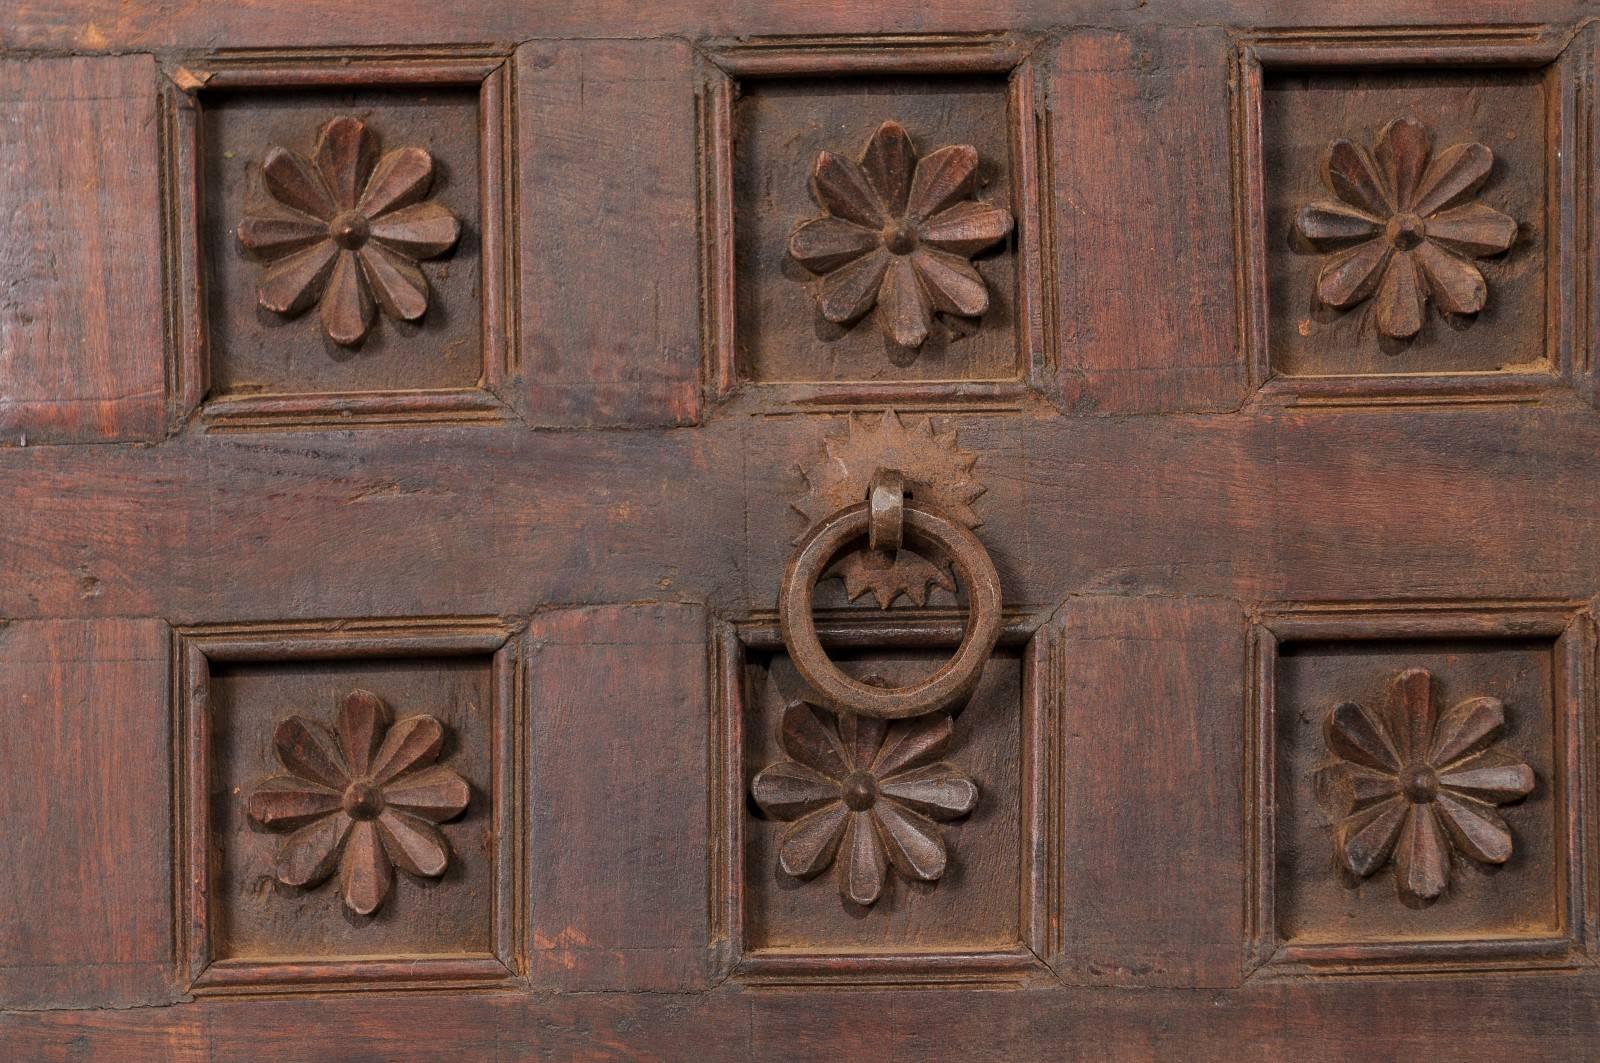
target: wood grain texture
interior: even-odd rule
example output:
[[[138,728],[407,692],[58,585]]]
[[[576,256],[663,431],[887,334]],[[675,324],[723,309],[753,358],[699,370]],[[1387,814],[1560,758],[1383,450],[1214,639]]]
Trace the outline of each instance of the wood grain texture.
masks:
[[[669,425],[694,423],[700,414],[700,310],[697,299],[683,297],[698,262],[693,51],[677,41],[530,43],[516,53],[518,257],[521,281],[522,336],[507,395],[526,420],[535,425]]]
[[[616,989],[666,991],[704,986],[708,975],[707,856],[709,729],[708,619],[704,610],[687,604],[563,609],[536,617],[529,629],[528,690],[533,712],[530,779],[531,977],[542,988],[570,991]]]
[[[0,729],[0,758],[10,777],[0,796],[12,856],[0,871],[0,1000],[6,1008],[50,1008],[164,1003],[174,999],[170,803],[171,765],[167,703],[169,641],[166,626],[156,619],[13,623],[0,627],[0,689],[5,692],[6,725]]]
[[[162,289],[162,237],[157,144],[155,64],[148,56],[0,61],[0,445],[154,439],[163,433],[165,412]]]
[[[1243,718],[1236,710],[1243,697],[1245,626],[1238,606],[1214,601],[1086,597],[1070,600],[1052,622],[1060,627],[1054,682],[1059,683],[1062,834],[1062,914],[1066,944],[1058,968],[1067,982],[1117,985],[1229,986],[1240,982],[1245,875],[1242,808]]]
[[[1370,1057],[1374,1045],[1391,1058],[1418,1054],[1452,1063],[1494,1058],[1482,1045],[1543,1060],[1583,1060],[1592,1055],[1592,1031],[1600,1020],[1600,991],[1583,980],[1547,975],[1481,978],[1466,986],[1457,979],[1281,981],[1231,991],[1166,989],[1010,992],[809,990],[678,994],[392,994],[205,1002],[177,1008],[8,1014],[0,1018],[0,1045],[14,1058],[45,1061],[114,1058],[132,1063],[205,1063],[216,1059],[277,1058],[317,1061],[384,1059],[413,1054],[441,1060],[603,1060],[620,1058],[693,1059],[709,1063],[792,1058],[855,1058],[863,1052],[898,1063],[954,1052],[978,1063],[1057,1060],[1076,1053],[1115,1063],[1163,1059],[1327,1063]],[[1443,1044],[1437,1021],[1416,1022],[1455,1014],[1466,1001],[1472,1012],[1471,1038]]]
[[[1230,152],[1225,35],[1219,30],[1169,31],[1152,28],[1125,32],[1091,32],[1066,36],[1051,55],[1049,157],[1056,194],[1049,199],[1059,282],[1055,297],[1062,391],[1076,412],[1116,413],[1227,410],[1243,401],[1247,368],[1234,346],[1232,208],[1220,182],[1200,177],[1226,173]],[[1124,140],[1135,127],[1143,140],[1137,146]],[[1072,103],[1092,99],[1092,107]]]
[[[811,0],[778,0],[769,4],[728,4],[713,0],[680,0],[643,7],[615,0],[589,5],[570,5],[550,0],[510,8],[493,0],[474,0],[451,7],[448,17],[431,0],[401,0],[388,6],[380,19],[343,0],[242,0],[220,13],[206,0],[181,0],[155,8],[131,7],[114,0],[19,0],[0,39],[8,48],[62,49],[275,47],[302,45],[309,25],[323,38],[351,44],[384,45],[426,42],[467,43],[549,37],[715,36],[809,34],[944,33],[1070,25],[1125,25],[1149,19],[1151,12],[1143,0],[1004,0],[976,12],[966,0],[890,0],[869,8],[844,2],[819,5]],[[1177,0],[1162,7],[1162,18],[1180,24],[1213,26],[1225,21],[1246,25],[1362,27],[1423,24],[1521,23],[1574,19],[1584,10],[1572,0],[1333,0],[1321,5],[1284,5],[1281,0]]]

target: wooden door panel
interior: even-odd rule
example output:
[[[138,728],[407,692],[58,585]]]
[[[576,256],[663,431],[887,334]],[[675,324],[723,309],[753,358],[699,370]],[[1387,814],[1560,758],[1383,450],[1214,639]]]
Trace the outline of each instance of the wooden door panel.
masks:
[[[8,1058],[1119,1058],[1584,1058],[1597,1028],[1594,641],[1594,274],[1594,24],[1572,3],[1116,5],[682,5],[660,8],[246,2],[229,7],[23,3],[0,29],[0,381],[0,676],[14,853],[0,891],[0,1042]],[[826,697],[779,601],[791,557],[871,488],[876,532],[939,516],[961,581],[986,580],[965,542],[987,555],[1004,602],[968,694],[883,724]],[[976,600],[915,535],[895,560],[850,550],[813,593],[820,645],[849,678],[904,689],[959,650]]]

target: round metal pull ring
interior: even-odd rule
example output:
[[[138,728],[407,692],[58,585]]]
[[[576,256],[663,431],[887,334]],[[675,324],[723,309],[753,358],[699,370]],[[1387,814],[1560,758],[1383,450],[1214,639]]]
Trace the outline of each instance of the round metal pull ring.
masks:
[[[961,584],[966,587],[971,610],[964,634],[955,655],[930,676],[904,687],[875,687],[845,674],[828,658],[819,638],[812,613],[815,584],[828,565],[846,547],[868,535],[871,518],[867,501],[847,507],[816,524],[789,559],[780,591],[780,628],[793,664],[810,686],[835,708],[886,719],[913,717],[951,707],[971,694],[998,639],[1001,623],[1001,596],[997,570],[980,540],[966,527],[931,508],[907,500],[903,508],[904,538],[912,547],[947,555],[954,564]]]

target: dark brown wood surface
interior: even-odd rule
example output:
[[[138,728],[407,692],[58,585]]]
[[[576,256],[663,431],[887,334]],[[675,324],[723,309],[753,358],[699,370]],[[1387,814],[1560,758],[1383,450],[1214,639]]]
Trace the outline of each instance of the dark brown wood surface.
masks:
[[[578,4],[12,1],[0,24],[0,801],[9,845],[0,878],[0,1056],[10,1059],[1587,1059],[1600,1036],[1600,756],[1595,686],[1600,428],[1594,370],[1600,8],[1570,0],[1175,1]],[[941,874],[890,866],[871,905],[841,898],[838,864],[812,877],[779,869],[786,821],[758,807],[751,780],[793,753],[776,728],[806,687],[786,654],[776,611],[785,562],[814,519],[818,469],[865,439],[887,408],[960,444],[925,444],[934,468],[973,457],[971,514],[1004,593],[1000,643],[940,756],[978,787],[977,807],[940,823]],[[430,194],[460,219],[460,242],[418,263],[430,301],[414,323],[380,311],[359,347],[324,340],[316,313],[267,312],[235,227],[263,203],[262,162],[275,144],[311,155],[318,128],[344,115],[435,160]],[[904,124],[918,152],[971,144],[979,161],[970,197],[1010,212],[1012,231],[973,256],[990,303],[982,315],[942,314],[922,351],[892,350],[869,316],[851,328],[825,322],[787,240],[824,209],[807,183],[823,150],[854,159],[887,121]],[[1379,338],[1370,302],[1334,313],[1314,295],[1324,260],[1292,239],[1298,210],[1336,196],[1323,161],[1339,137],[1373,152],[1384,125],[1408,115],[1432,130],[1432,152],[1481,141],[1495,160],[1473,197],[1519,223],[1510,249],[1478,257],[1489,305],[1446,319],[1435,298],[1409,346]],[[1514,839],[1507,854],[1442,834],[1451,886],[1431,905],[1397,894],[1395,864],[1349,876],[1315,780],[1338,763],[1326,720],[1337,703],[1383,706],[1395,676],[1427,668],[1438,713],[1478,696],[1503,708],[1491,751],[1530,768],[1532,788],[1486,806]],[[360,688],[439,726],[434,758],[468,783],[466,807],[436,814],[445,863],[404,848],[372,916],[341,902],[342,870],[320,886],[284,882],[285,834],[250,816],[249,794],[295,759],[275,736],[296,715],[333,727],[343,698]],[[880,608],[827,581],[817,591],[823,642],[852,674],[911,679],[954,652],[964,595]],[[356,823],[378,814],[358,772],[315,787]]]

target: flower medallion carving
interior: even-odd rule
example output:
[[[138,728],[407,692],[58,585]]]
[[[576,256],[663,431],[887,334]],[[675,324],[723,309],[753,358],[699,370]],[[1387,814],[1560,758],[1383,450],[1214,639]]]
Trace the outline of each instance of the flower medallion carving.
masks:
[[[377,308],[394,320],[419,321],[428,309],[431,289],[418,261],[442,255],[455,245],[461,228],[449,208],[428,199],[434,176],[433,156],[419,147],[403,147],[380,154],[378,140],[363,122],[353,117],[337,117],[321,126],[311,159],[283,147],[270,148],[262,164],[263,183],[271,201],[239,222],[236,238],[247,251],[266,264],[258,284],[258,305],[274,313],[292,317],[318,304],[323,332],[344,347],[360,345],[371,329]]]
[[[1494,808],[1526,797],[1536,784],[1533,769],[1495,749],[1506,723],[1505,705],[1491,697],[1469,697],[1436,718],[1430,672],[1420,668],[1404,671],[1394,678],[1386,704],[1380,713],[1353,703],[1338,704],[1328,715],[1324,730],[1327,748],[1338,760],[1321,772],[1318,782],[1325,804],[1339,814],[1334,840],[1340,866],[1358,878],[1366,878],[1392,862],[1399,897],[1410,906],[1423,906],[1437,899],[1449,886],[1453,854],[1484,864],[1502,865],[1512,857],[1514,841],[1510,828]]]
[[[1495,160],[1492,150],[1480,142],[1456,144],[1434,155],[1430,129],[1413,118],[1401,117],[1382,127],[1370,152],[1346,139],[1334,140],[1324,161],[1323,178],[1336,199],[1305,204],[1296,214],[1295,229],[1313,248],[1331,254],[1316,281],[1316,297],[1323,305],[1346,310],[1374,297],[1377,332],[1392,339],[1409,339],[1421,331],[1427,302],[1449,314],[1470,315],[1485,309],[1489,287],[1474,260],[1508,251],[1518,233],[1516,220],[1472,198],[1489,178]]]
[[[836,864],[839,893],[849,902],[868,907],[880,898],[890,867],[907,879],[934,882],[944,874],[949,856],[938,822],[959,819],[972,811],[978,800],[977,785],[957,767],[941,759],[948,751],[953,728],[950,716],[942,712],[893,722],[846,713],[836,714],[801,700],[787,705],[778,736],[788,759],[761,769],[752,783],[753,798],[768,817],[789,822],[779,843],[779,866],[786,874],[810,880]]]
[[[812,193],[826,214],[799,225],[789,240],[789,255],[818,278],[815,295],[822,315],[832,323],[849,326],[873,311],[882,334],[901,348],[919,348],[927,338],[936,313],[970,318],[982,315],[990,304],[985,281],[968,259],[1004,239],[1012,231],[1012,215],[1005,209],[973,199],[979,158],[972,145],[947,145],[919,158],[910,136],[900,124],[886,120],[871,137],[858,162],[829,151],[819,153],[811,174]]]
[[[394,722],[384,700],[359,688],[344,698],[334,731],[298,715],[283,720],[274,731],[274,748],[285,772],[262,780],[246,800],[247,813],[259,824],[275,831],[291,831],[279,847],[274,876],[286,886],[315,887],[338,870],[342,900],[353,913],[370,916],[382,905],[392,886],[394,867],[423,878],[443,875],[451,859],[448,844],[436,825],[462,814],[470,801],[470,785],[452,769],[437,763],[445,738],[444,726],[431,715],[412,715]]]

